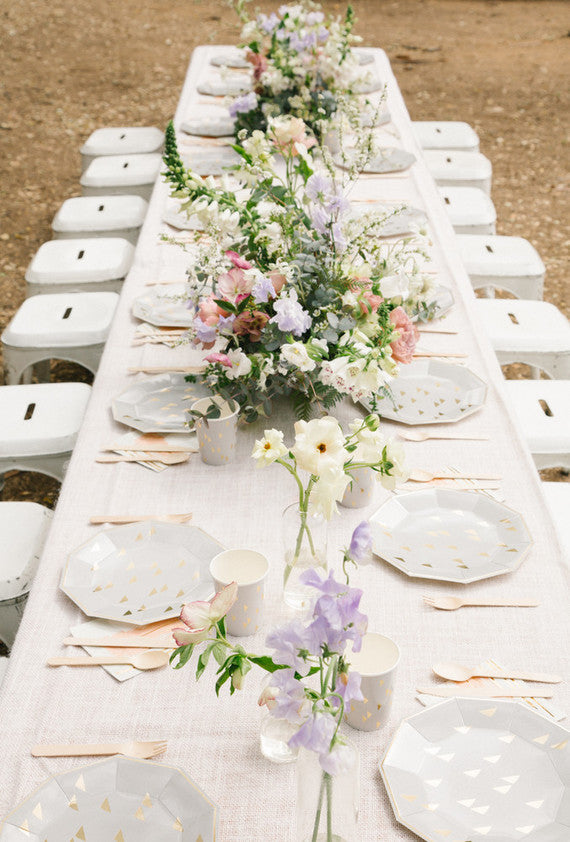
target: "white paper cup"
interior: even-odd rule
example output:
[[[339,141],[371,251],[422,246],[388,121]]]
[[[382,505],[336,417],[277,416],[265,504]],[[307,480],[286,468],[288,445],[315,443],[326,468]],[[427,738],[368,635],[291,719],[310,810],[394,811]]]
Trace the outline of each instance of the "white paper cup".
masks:
[[[235,580],[238,586],[237,600],[226,615],[225,622],[227,632],[235,636],[246,636],[254,634],[259,630],[264,606],[264,586],[269,567],[266,557],[257,552],[244,549],[225,550],[213,558],[209,567],[217,592]]]
[[[196,418],[195,425],[201,458],[205,463],[213,465],[225,465],[234,459],[239,405],[235,402],[227,402],[219,396],[204,397],[192,404],[191,409],[205,414],[213,402],[220,407],[221,413],[219,418]]]
[[[400,655],[398,647],[389,637],[376,633],[370,632],[364,635],[360,652],[349,652],[347,659],[350,664],[349,671],[359,672],[362,678],[361,688],[364,701],[352,701],[345,712],[345,720],[355,729],[366,731],[378,730],[388,719],[392,702],[394,678]]]
[[[363,468],[356,468],[351,473],[351,480],[347,487],[340,503],[343,507],[352,508],[360,508],[368,505],[373,502],[376,485],[376,473],[370,468],[367,467]]]

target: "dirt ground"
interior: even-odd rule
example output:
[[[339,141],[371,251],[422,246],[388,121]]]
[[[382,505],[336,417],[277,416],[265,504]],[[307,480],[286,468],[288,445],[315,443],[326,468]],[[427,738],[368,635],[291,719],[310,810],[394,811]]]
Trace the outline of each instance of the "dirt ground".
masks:
[[[25,297],[24,271],[40,244],[51,238],[50,222],[63,199],[79,194],[80,146],[93,130],[104,125],[164,125],[174,112],[193,47],[203,43],[237,43],[239,32],[237,19],[224,0],[50,0],[0,0],[1,53],[0,58],[0,327],[4,327]],[[549,0],[353,0],[358,19],[357,30],[366,45],[384,47],[390,58],[413,119],[456,119],[468,121],[480,135],[481,149],[493,162],[493,198],[498,212],[498,233],[527,237],[539,251],[547,267],[545,298],[570,314],[566,273],[570,241],[564,223],[568,216],[568,90],[570,41],[568,3]],[[17,474],[7,478],[3,499],[30,499],[54,506],[59,484],[33,474]],[[58,364],[52,372],[57,379],[90,379],[71,365]],[[327,11],[344,12],[344,3],[324,2]],[[259,4],[266,11],[280,6],[280,2]],[[564,479],[560,472],[548,472],[551,479]]]

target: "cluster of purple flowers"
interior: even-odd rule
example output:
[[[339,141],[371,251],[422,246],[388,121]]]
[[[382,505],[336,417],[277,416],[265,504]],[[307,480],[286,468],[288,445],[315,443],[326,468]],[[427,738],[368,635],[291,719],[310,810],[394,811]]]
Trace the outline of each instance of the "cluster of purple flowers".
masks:
[[[353,651],[359,651],[367,626],[367,617],[358,610],[363,591],[336,581],[332,570],[324,580],[314,569],[303,573],[300,578],[304,585],[314,588],[317,593],[311,620],[305,627],[293,622],[271,633],[266,641],[272,652],[272,660],[289,668],[272,673],[270,703],[265,699],[272,714],[300,726],[289,742],[291,748],[303,747],[317,753],[323,770],[333,775],[343,771],[351,756],[338,732],[339,723],[345,706],[354,700],[362,700],[359,673],[347,672],[344,657],[347,644],[351,642]],[[311,689],[302,679],[316,671],[319,675],[320,691]],[[352,537],[356,554],[360,551],[360,539]]]
[[[312,323],[312,319],[308,312],[304,310],[299,302],[296,290],[292,289],[287,295],[283,295],[274,303],[273,307],[275,314],[269,321],[277,324],[278,329],[285,333],[291,332],[295,336],[300,336],[310,328]]]
[[[311,201],[309,214],[315,230],[324,235],[328,233],[332,239],[337,249],[342,251],[346,246],[346,241],[342,229],[340,218],[350,209],[350,204],[334,182],[330,179],[318,173],[314,173],[307,181],[305,191],[307,196]]]

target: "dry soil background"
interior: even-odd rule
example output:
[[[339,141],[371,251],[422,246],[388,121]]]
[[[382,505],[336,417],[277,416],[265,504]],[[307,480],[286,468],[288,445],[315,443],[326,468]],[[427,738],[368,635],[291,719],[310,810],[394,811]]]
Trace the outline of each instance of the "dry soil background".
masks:
[[[164,125],[174,112],[192,49],[200,43],[236,43],[239,32],[236,16],[222,0],[0,0],[0,146],[0,324],[3,328],[24,298],[24,271],[37,247],[50,237],[50,223],[61,201],[79,194],[79,147],[95,128],[106,125]],[[493,197],[498,213],[498,233],[525,236],[537,247],[547,265],[546,298],[569,312],[565,269],[570,241],[564,225],[568,208],[568,98],[570,27],[569,3],[546,0],[502,2],[491,0],[353,0],[365,45],[384,47],[390,58],[413,119],[462,119],[472,124],[481,137],[481,150],[493,161]],[[3,499],[31,499],[54,505],[58,484],[32,474],[19,474],[7,478]],[[54,373],[60,379],[78,379],[77,368],[59,364]],[[327,11],[344,12],[344,3],[324,2]],[[277,8],[279,2],[259,4],[266,10]]]

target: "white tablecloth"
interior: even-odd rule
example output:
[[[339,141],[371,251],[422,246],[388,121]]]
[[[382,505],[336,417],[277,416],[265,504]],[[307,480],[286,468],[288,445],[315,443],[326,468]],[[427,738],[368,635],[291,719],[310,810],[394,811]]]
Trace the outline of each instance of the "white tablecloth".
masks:
[[[294,839],[295,767],[273,765],[260,755],[258,694],[261,676],[250,672],[244,690],[230,699],[226,691],[216,700],[211,673],[196,684],[192,665],[181,671],[160,670],[120,683],[99,669],[50,669],[44,665],[47,657],[65,653],[60,642],[85,615],[59,590],[61,571],[69,551],[96,533],[87,521],[92,514],[194,511],[194,522],[228,546],[247,546],[267,554],[272,565],[268,586],[269,612],[267,628],[282,620],[280,520],[282,510],[295,496],[290,479],[279,466],[257,471],[248,455],[264,424],[240,432],[237,462],[222,468],[208,467],[195,456],[190,463],[156,474],[134,464],[102,465],[94,461],[99,450],[125,429],[111,420],[110,400],[134,380],[126,373],[127,365],[184,363],[188,351],[157,346],[132,347],[136,322],[130,314],[131,303],[149,280],[183,278],[186,259],[172,246],[157,243],[161,214],[168,192],[165,185],[157,184],[94,387],[92,398],[57,506],[52,529],[14,649],[0,699],[0,817],[8,811],[52,773],[81,764],[75,759],[38,760],[29,755],[35,742],[93,741],[156,738],[169,740],[165,763],[182,767],[222,809],[218,838],[227,842]],[[379,733],[350,732],[361,753],[360,839],[409,840],[414,836],[395,822],[378,770],[378,762],[402,717],[421,711],[413,689],[430,681],[433,660],[455,659],[473,665],[490,656],[507,665],[567,674],[569,658],[567,580],[554,532],[540,494],[538,474],[505,405],[502,375],[474,311],[472,289],[458,256],[450,223],[412,135],[408,114],[384,53],[376,49],[375,59],[380,76],[388,82],[388,105],[403,146],[419,158],[406,177],[385,177],[366,183],[373,196],[408,200],[428,211],[439,279],[453,288],[457,303],[447,323],[459,330],[459,336],[424,336],[423,346],[439,350],[467,351],[469,366],[489,384],[485,408],[460,423],[460,428],[488,434],[489,442],[430,442],[406,445],[409,465],[430,469],[452,464],[466,471],[486,469],[501,472],[506,503],[523,514],[536,545],[515,573],[466,586],[413,581],[381,561],[360,570],[352,582],[364,588],[363,609],[369,616],[370,628],[394,637],[402,652],[390,723]],[[439,613],[422,605],[422,592],[479,596],[536,597],[542,604],[536,609],[473,609]],[[209,73],[209,59],[220,47],[199,47],[194,53],[176,116],[178,125],[198,98],[196,82]],[[330,525],[329,561],[337,564],[337,550],[346,545],[354,526],[375,509],[343,511]],[[568,684],[556,686],[556,706],[570,710]],[[291,420],[279,415],[266,426],[282,426],[291,440]],[[360,413],[346,404],[337,413],[344,422]],[[252,652],[263,646],[264,633],[245,641]]]

